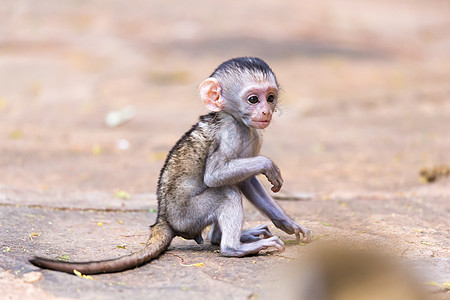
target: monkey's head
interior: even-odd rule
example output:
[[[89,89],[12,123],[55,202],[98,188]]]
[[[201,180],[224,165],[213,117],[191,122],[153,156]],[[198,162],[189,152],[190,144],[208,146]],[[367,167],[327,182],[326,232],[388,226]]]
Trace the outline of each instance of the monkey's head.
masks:
[[[254,57],[239,57],[224,62],[212,73],[210,77],[202,82],[199,87],[202,100],[205,106],[211,111],[217,112],[223,111],[231,115],[237,120],[241,120],[246,126],[261,129],[266,128],[270,123],[274,111],[277,104],[278,96],[279,86],[274,73],[268,65],[262,59]]]

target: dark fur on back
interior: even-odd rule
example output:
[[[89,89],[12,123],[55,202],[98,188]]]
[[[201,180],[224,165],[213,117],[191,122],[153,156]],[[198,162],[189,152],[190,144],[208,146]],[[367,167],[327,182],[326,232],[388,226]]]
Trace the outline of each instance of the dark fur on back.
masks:
[[[164,215],[167,205],[167,193],[176,188],[172,185],[180,184],[176,178],[178,173],[182,173],[185,165],[186,165],[186,157],[191,159],[190,164],[204,165],[204,161],[206,158],[206,153],[200,153],[207,151],[211,137],[208,129],[217,125],[217,113],[212,112],[206,115],[200,116],[199,122],[193,125],[176,143],[167,156],[163,167],[160,171],[157,188],[158,212],[158,216],[155,225],[161,220],[161,218],[165,219]],[[194,132],[197,132],[201,138],[201,140],[192,136]],[[170,178],[166,178],[165,175],[170,173]],[[177,164],[184,164],[177,169]],[[182,157],[183,161],[179,161],[178,157]]]

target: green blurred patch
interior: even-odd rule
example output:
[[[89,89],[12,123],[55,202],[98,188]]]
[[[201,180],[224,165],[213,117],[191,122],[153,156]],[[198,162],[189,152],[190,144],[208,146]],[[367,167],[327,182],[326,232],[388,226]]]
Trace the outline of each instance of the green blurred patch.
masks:
[[[1,98],[0,96],[0,111],[2,111],[6,109],[8,105],[8,101],[4,98]]]
[[[70,259],[69,255],[65,254],[61,255],[60,255],[55,258],[58,260],[65,261],[69,261]]]
[[[12,130],[9,134],[9,138],[15,140],[23,138],[24,134],[22,130],[20,129],[15,129],[17,130]]]
[[[188,83],[189,81],[190,75],[189,77],[189,72],[184,70],[180,70],[176,71],[153,71],[149,72],[147,76],[149,80],[153,83],[161,85],[180,84]]]
[[[118,190],[120,191],[115,192],[115,196],[118,198],[127,200],[131,198],[131,195],[127,192],[123,190]]]

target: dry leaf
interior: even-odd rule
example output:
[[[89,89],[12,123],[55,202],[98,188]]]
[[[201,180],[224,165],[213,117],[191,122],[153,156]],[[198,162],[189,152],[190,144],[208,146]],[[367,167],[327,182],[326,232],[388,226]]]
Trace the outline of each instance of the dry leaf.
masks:
[[[192,264],[188,265],[184,264],[180,264],[183,266],[191,267],[193,266],[198,268],[199,267],[203,267],[204,265],[204,263],[195,263],[197,264]]]
[[[80,272],[76,270],[74,270],[74,274],[79,277],[86,279],[93,280],[99,280],[95,278],[93,278],[93,277],[89,275],[85,275]]]

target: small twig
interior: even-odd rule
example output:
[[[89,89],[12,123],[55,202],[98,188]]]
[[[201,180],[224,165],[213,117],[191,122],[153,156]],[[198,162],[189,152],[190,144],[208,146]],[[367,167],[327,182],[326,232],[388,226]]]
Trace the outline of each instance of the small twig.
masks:
[[[315,194],[311,193],[297,193],[293,194],[289,193],[282,193],[284,194],[280,194],[272,195],[273,198],[277,200],[294,201],[307,201],[312,200],[315,196]]]
[[[180,256],[176,254],[169,252],[164,253],[167,254],[172,255],[180,259],[182,264],[186,263],[185,262],[184,259]]]

